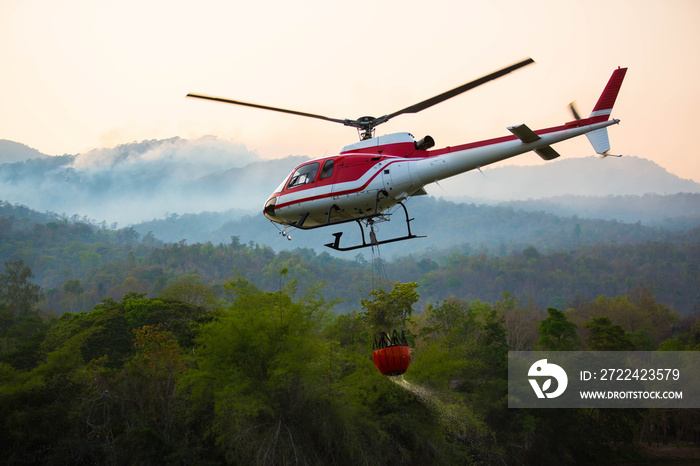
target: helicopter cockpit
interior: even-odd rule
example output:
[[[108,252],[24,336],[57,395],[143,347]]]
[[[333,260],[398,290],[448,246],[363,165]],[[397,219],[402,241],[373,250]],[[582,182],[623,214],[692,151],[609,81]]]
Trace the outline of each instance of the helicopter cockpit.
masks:
[[[320,166],[318,162],[313,162],[308,164],[298,167],[293,174],[290,179],[289,183],[287,185],[287,189],[293,188],[312,182],[315,178],[317,173]]]

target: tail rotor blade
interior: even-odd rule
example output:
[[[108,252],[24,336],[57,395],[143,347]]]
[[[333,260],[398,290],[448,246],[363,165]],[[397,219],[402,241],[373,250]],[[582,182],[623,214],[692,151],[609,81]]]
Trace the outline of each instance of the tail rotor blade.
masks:
[[[573,101],[569,105],[569,107],[574,117],[574,119],[579,120],[581,119],[580,115],[577,110]]]

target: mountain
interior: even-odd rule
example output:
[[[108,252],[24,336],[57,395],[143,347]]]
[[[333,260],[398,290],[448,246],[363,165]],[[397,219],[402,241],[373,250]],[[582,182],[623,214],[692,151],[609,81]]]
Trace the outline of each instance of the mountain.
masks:
[[[0,140],[0,200],[25,205],[35,210],[89,218],[96,222],[117,223],[122,226],[205,212],[227,212],[217,223],[197,226],[199,230],[215,231],[227,222],[248,214],[258,215],[265,200],[297,164],[309,158],[297,156],[265,161],[244,146],[212,137],[190,140],[178,138],[151,140],[94,150],[78,155],[46,156],[24,145]],[[652,162],[638,157],[606,158],[559,159],[540,166],[508,166],[471,172],[428,186],[429,193],[438,198],[471,204],[520,202],[503,206],[532,211],[544,211],[560,215],[648,222],[652,220],[663,223],[668,216],[697,216],[697,198],[683,198],[690,209],[671,209],[660,217],[658,212],[668,206],[663,199],[653,214],[643,214],[644,206],[649,206],[648,198],[639,202],[629,197],[597,203],[603,196],[642,196],[652,194],[700,193],[700,184],[679,178]],[[624,206],[638,205],[633,213]],[[553,199],[532,203],[533,199]]]
[[[564,217],[577,216],[582,218],[612,220],[616,220],[628,223],[639,223],[650,226],[657,226],[672,230],[692,229],[700,223],[700,193],[681,193],[666,195],[648,193],[641,196],[631,195],[591,196],[567,195],[557,196],[548,198],[501,202],[496,205],[503,207],[510,207],[517,210],[534,211],[540,211]]]
[[[599,158],[595,156],[581,158],[561,159],[541,165],[533,166],[507,166],[483,170],[483,175],[477,171],[458,177],[440,182],[441,189],[433,189],[432,193],[453,201],[484,202],[496,202],[545,198],[568,195],[587,196],[641,196],[649,193],[664,194],[687,193],[700,193],[700,183],[678,177],[672,174],[652,161],[633,156]]]
[[[279,181],[260,181],[257,191],[250,188],[229,190],[223,195],[206,179],[214,174],[240,168],[258,160],[258,156],[242,146],[210,137],[195,140],[173,139],[147,141],[122,145],[108,149],[98,149],[82,154],[56,157],[46,156],[0,165],[0,199],[29,206],[34,209],[89,217],[97,221],[117,222],[123,225],[161,217],[170,212],[200,212],[208,210],[224,211],[240,205],[243,210],[250,211],[253,200],[257,209],[264,201],[254,196],[265,197]],[[237,202],[230,200],[230,194],[241,195]]]
[[[0,139],[0,164],[13,163],[31,159],[34,158],[42,158],[47,156],[40,152],[23,144],[7,140]]]
[[[198,179],[192,186],[192,192],[201,197],[204,202],[210,202],[206,199],[219,198],[224,205],[233,206],[243,211],[260,212],[264,203],[275,189],[291,172],[295,166],[309,159],[302,156],[289,156],[282,159],[256,161],[245,166],[216,172]]]
[[[497,206],[456,203],[428,196],[421,196],[409,200],[406,204],[410,211],[412,232],[422,237],[406,241],[382,245],[381,252],[386,258],[409,254],[420,256],[448,249],[459,253],[484,252],[497,255],[504,255],[533,246],[543,252],[572,249],[592,244],[633,244],[655,241],[673,242],[690,240],[697,236],[688,236],[700,223],[700,214],[688,222],[688,228],[673,230],[659,226],[646,226],[639,223],[625,223],[614,220],[586,219],[574,216],[564,217],[541,211],[528,211],[507,206]],[[209,212],[201,214],[171,215],[164,219],[150,221],[134,225],[133,229],[143,236],[152,233],[156,238],[168,242],[196,242],[229,243],[234,236],[243,244],[254,243],[267,245],[276,251],[308,248],[346,258],[361,254],[366,257],[373,252],[369,249],[338,253],[323,246],[333,240],[332,233],[343,231],[341,247],[361,243],[359,227],[353,223],[307,231],[291,231],[292,240],[288,241],[279,234],[279,229],[258,213],[235,219],[235,213],[216,213]],[[389,223],[376,223],[377,237],[382,240],[406,234],[403,212],[399,209]],[[675,199],[671,195],[666,203],[673,203]]]
[[[33,271],[36,282],[46,289],[47,302],[63,311],[88,310],[107,295],[119,300],[128,291],[149,292],[152,296],[182,275],[202,277],[202,282],[221,284],[232,276],[241,276],[268,290],[279,290],[280,269],[287,268],[302,290],[321,280],[327,283],[326,298],[343,298],[342,310],[357,309],[359,294],[376,286],[375,277],[384,276],[402,282],[417,281],[421,285],[422,305],[457,296],[494,302],[501,298],[504,290],[532,300],[539,306],[562,306],[579,296],[622,295],[639,286],[649,287],[660,301],[688,314],[697,306],[700,289],[696,287],[700,255],[700,227],[682,233],[612,221],[567,219],[541,213],[529,213],[501,207],[457,204],[424,196],[412,207],[416,214],[415,231],[428,237],[381,246],[381,255],[368,249],[330,255],[321,245],[331,237],[329,228],[296,234],[291,242],[275,234],[275,229],[258,215],[224,223],[211,238],[212,243],[186,244],[177,240],[164,245],[150,233],[139,235],[134,226],[120,229],[86,224],[80,218],[65,219],[0,202],[0,263],[21,259]],[[195,214],[165,219],[170,225],[183,227],[182,231],[224,218],[221,214]],[[87,293],[78,301],[64,287],[67,280],[79,280]],[[382,223],[378,235],[390,233]],[[315,242],[315,251],[304,246]],[[373,259],[382,257],[381,267]],[[282,251],[280,245],[293,249]]]

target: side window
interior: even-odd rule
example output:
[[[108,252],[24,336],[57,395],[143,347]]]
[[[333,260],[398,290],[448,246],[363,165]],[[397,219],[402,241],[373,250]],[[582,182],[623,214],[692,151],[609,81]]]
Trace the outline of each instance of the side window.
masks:
[[[313,163],[307,164],[300,167],[295,171],[290,180],[287,186],[287,190],[288,189],[300,186],[309,183],[313,181],[318,171],[320,165],[317,161]]]
[[[320,178],[321,179],[329,178],[332,175],[334,167],[334,159],[330,159],[325,162],[321,171]]]

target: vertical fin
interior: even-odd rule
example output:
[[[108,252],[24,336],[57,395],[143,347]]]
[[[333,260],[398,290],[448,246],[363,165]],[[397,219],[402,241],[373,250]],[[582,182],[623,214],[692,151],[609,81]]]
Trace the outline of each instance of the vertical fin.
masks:
[[[608,120],[617,97],[627,70],[627,68],[618,68],[613,73],[590,116],[594,121],[592,122],[600,122]]]
[[[591,123],[608,121],[628,68],[619,68],[614,71],[602,93],[590,116]],[[596,153],[604,157],[608,155],[610,146],[607,128],[601,128],[585,134],[596,152]]]

